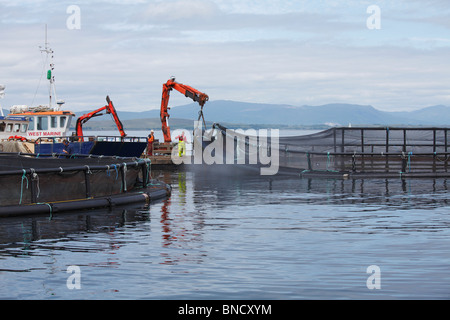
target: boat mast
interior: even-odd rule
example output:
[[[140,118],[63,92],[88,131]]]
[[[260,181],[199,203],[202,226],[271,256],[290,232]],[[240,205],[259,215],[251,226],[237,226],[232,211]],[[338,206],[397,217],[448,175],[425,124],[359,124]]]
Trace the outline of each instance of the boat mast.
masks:
[[[3,99],[4,98],[4,94],[5,86],[0,84],[0,99]],[[0,106],[0,112],[1,116],[4,116],[3,110],[1,106],[1,103]]]
[[[54,65],[53,60],[54,56],[53,55],[54,51],[49,47],[49,44],[47,40],[47,23],[45,26],[45,47],[40,49],[41,52],[46,52],[47,56],[46,62],[48,59],[50,55],[50,62],[49,66],[50,68],[47,72],[47,80],[49,80],[49,108],[52,108],[52,101],[53,95],[52,97],[53,94],[56,101],[56,93],[55,84],[54,86],[55,79],[53,75]],[[59,111],[59,105],[58,103],[58,108],[55,109]]]

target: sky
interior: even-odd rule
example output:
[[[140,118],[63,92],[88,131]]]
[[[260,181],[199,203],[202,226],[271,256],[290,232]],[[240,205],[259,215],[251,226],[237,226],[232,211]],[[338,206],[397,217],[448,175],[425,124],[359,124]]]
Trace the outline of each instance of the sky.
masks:
[[[173,76],[179,81],[207,94],[211,100],[229,100],[260,103],[286,104],[295,106],[346,103],[369,105],[384,111],[408,111],[435,105],[450,105],[450,7],[447,0],[371,0],[365,1],[307,0],[100,0],[94,1],[0,0],[0,83],[6,87],[4,99],[0,99],[3,109],[15,105],[36,105],[48,103],[48,92],[44,64],[46,56],[39,51],[45,40],[45,25],[47,25],[49,46],[54,50],[55,79],[57,98],[65,100],[65,107],[74,111],[94,110],[106,104],[105,98],[108,94],[118,111],[143,111],[159,108],[163,83]],[[172,92],[170,106],[187,104],[193,102],[177,92]]]

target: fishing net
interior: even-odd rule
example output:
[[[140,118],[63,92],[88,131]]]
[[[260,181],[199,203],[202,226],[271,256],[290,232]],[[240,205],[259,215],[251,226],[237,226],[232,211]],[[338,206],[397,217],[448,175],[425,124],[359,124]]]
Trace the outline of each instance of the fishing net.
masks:
[[[219,124],[214,124],[213,129],[203,134],[201,141],[197,138],[197,143],[201,142],[204,150],[221,135],[222,141],[223,163],[231,163],[230,159],[235,158],[234,163],[254,164],[264,164],[262,156],[276,154],[280,169],[288,169],[297,172],[311,171],[340,172],[386,172],[406,173],[447,172],[447,168],[449,156],[448,149],[448,128],[415,128],[348,127],[333,128],[312,134],[297,136],[284,136],[276,137],[267,130],[267,136],[261,135],[262,130],[235,130],[229,129]],[[215,154],[218,148],[214,149]]]

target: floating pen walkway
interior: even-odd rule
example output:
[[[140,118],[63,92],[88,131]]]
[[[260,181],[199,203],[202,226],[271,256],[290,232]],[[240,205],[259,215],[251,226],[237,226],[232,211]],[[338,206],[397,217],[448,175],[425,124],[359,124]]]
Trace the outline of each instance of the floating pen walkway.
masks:
[[[151,179],[151,162],[145,159],[78,155],[70,158],[60,154],[45,155],[0,153],[0,184],[2,189],[0,193],[0,217],[33,214],[62,212],[66,211],[98,208],[135,203],[146,203],[169,196],[171,190],[169,185],[156,180]]]

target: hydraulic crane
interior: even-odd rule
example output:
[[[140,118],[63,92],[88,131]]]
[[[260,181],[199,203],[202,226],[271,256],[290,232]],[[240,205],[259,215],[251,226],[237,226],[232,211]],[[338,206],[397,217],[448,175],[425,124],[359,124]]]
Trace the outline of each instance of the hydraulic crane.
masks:
[[[189,86],[176,82],[175,78],[171,77],[163,86],[162,96],[161,107],[160,115],[162,124],[162,130],[164,137],[164,142],[171,142],[170,128],[168,124],[168,120],[169,116],[168,111],[168,107],[170,92],[173,88],[174,89],[195,101],[198,102],[202,109],[209,98],[206,94],[199,91]]]
[[[100,116],[106,114],[111,114],[117,126],[122,138],[126,136],[126,134],[124,131],[123,126],[119,118],[111,100],[110,99],[107,95],[106,100],[108,104],[103,107],[82,116],[81,116],[77,119],[76,126],[76,134],[78,137],[82,137],[83,135],[82,125],[86,122],[93,117]],[[105,111],[105,114],[100,112]]]

